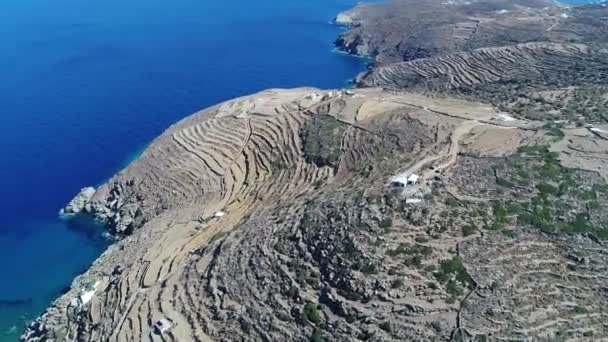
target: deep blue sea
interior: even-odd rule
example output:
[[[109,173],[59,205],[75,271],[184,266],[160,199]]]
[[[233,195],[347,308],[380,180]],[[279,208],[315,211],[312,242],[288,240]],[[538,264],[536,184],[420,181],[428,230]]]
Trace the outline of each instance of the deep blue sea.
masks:
[[[71,283],[72,279],[86,269],[109,243],[101,237],[102,229],[87,222],[64,222],[57,218],[57,211],[85,185],[97,185],[128,164],[144,146],[172,123],[202,108],[230,98],[272,87],[316,86],[326,88],[340,87],[364,68],[364,60],[331,52],[340,29],[330,23],[337,12],[352,7],[357,0],[172,0],[3,0],[0,18],[0,248],[0,341],[16,341],[25,321],[38,314]]]

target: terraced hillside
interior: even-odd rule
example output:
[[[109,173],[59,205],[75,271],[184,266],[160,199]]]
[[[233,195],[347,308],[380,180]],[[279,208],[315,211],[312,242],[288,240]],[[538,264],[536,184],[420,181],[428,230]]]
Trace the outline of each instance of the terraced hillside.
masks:
[[[414,91],[484,100],[514,115],[535,119],[554,120],[566,120],[584,122],[607,122],[602,113],[606,106],[606,93],[605,85],[608,80],[608,54],[583,44],[528,43],[504,47],[476,49],[470,52],[460,52],[439,57],[427,58],[381,66],[359,76],[358,83],[362,87],[377,86],[389,89]]]
[[[523,83],[531,89],[538,88],[550,78],[565,84],[574,79],[578,82],[593,82],[593,79],[585,79],[581,76],[586,75],[590,78],[594,74],[607,72],[608,66],[592,59],[588,46],[580,44],[528,43],[494,48],[481,48],[469,52],[455,53],[440,57],[425,58],[378,67],[371,72],[360,77],[358,82],[362,86],[381,86],[394,89],[419,89],[430,91],[442,92],[459,90],[472,92],[472,88],[482,89],[492,83]],[[597,82],[605,81],[598,77]]]
[[[561,6],[549,0],[494,0],[452,1],[432,0],[423,2],[412,0],[398,0],[371,4],[360,4],[354,8],[339,15],[338,22],[350,26],[335,43],[338,47],[350,53],[371,57],[380,65],[423,58],[439,56],[486,47],[495,47],[535,42],[578,43],[589,44],[606,44],[608,30],[605,18],[608,13],[608,9],[600,5],[571,7]]]
[[[608,57],[607,51],[608,8],[601,5],[566,7],[547,1],[524,2],[496,0],[463,1],[435,1],[421,2],[401,0],[393,2],[359,6],[340,15],[340,21],[350,26],[337,42],[338,46],[348,52],[373,57],[376,65],[358,77],[360,86],[379,86],[394,90],[420,91],[443,96],[455,96],[488,102],[515,116],[538,120],[571,121],[579,124],[608,122],[603,114],[607,107]]]
[[[412,0],[398,0],[371,4],[361,4],[354,8],[341,14],[341,22],[350,26],[349,30],[342,34],[336,43],[340,48],[351,53],[373,57],[378,64],[385,64],[443,55],[477,48],[548,40],[555,35],[562,36],[554,29],[565,19],[560,16],[566,10],[549,1],[539,0],[531,1],[491,0],[469,1],[450,1],[432,0],[423,2]]]
[[[555,335],[564,331],[573,336],[606,336],[601,318],[604,297],[593,290],[605,272],[599,265],[577,269],[575,278],[555,269],[551,284],[559,279],[560,291],[529,294],[539,300],[521,306],[523,283],[516,282],[514,272],[532,287],[548,282],[546,265],[568,266],[573,254],[589,260],[600,260],[606,248],[578,236],[553,238],[509,218],[490,224],[497,205],[514,197],[496,191],[505,183],[490,178],[472,183],[466,177],[481,179],[484,161],[517,159],[519,146],[549,143],[564,151],[570,147],[558,144],[542,122],[519,120],[503,122],[495,108],[479,103],[404,93],[394,94],[374,88],[354,91],[322,91],[314,89],[274,90],[230,101],[195,114],[170,128],[149,147],[137,161],[71,208],[72,212],[82,210],[105,220],[116,234],[123,236],[38,320],[29,325],[24,341],[97,341],[326,340],[429,341],[479,336],[509,338]],[[533,242],[549,251],[567,243],[572,252],[551,253],[553,259],[541,263],[519,255]],[[392,185],[390,180],[403,173],[421,175],[418,183],[403,188]],[[602,236],[603,215],[592,215],[585,232]],[[580,141],[606,145],[589,130],[588,135],[575,133]],[[569,160],[592,171],[597,163],[579,163],[568,153]],[[535,177],[519,191],[534,193]],[[601,181],[598,177],[581,176],[578,182]],[[496,248],[504,258],[492,259]],[[608,205],[600,200],[598,210]],[[503,251],[501,245],[514,246]]]

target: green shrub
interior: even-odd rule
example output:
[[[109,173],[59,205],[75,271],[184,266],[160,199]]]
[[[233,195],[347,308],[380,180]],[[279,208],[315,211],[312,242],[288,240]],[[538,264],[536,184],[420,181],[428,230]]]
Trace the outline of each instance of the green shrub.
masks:
[[[314,329],[310,339],[311,342],[324,342],[326,341],[321,330],[318,327]]]
[[[397,289],[403,287],[404,283],[404,281],[402,279],[398,278],[399,279],[394,279],[391,283],[391,288],[393,289]]]
[[[545,183],[541,183],[536,186],[537,189],[542,197],[545,198],[549,196],[553,196],[557,195],[559,191],[558,188],[552,185]]]
[[[497,184],[498,185],[507,188],[514,188],[515,186],[513,183],[508,180],[504,178],[497,178],[496,182]]]
[[[310,322],[314,324],[318,324],[321,320],[321,316],[320,312],[315,304],[311,303],[306,303],[304,309],[304,315],[306,319]]]
[[[469,224],[462,226],[462,233],[464,237],[472,235],[476,232],[477,228],[474,223],[470,223],[472,224]]]
[[[342,123],[330,116],[319,116],[312,120],[303,131],[301,135],[304,145],[303,147],[306,161],[315,164],[320,167],[326,166],[337,167],[341,155],[341,146],[342,138],[346,129],[346,125]]]
[[[391,333],[392,329],[392,327],[389,321],[384,321],[378,325],[380,329],[381,329],[388,333]]]
[[[466,270],[463,263],[461,258],[455,255],[453,258],[441,261],[439,268],[434,274],[435,278],[442,283],[444,283],[452,279],[457,280],[463,284],[468,284],[472,281],[470,276]]]
[[[401,243],[397,248],[387,251],[386,254],[390,256],[407,255],[422,255],[427,256],[431,254],[432,250],[430,247],[419,244],[411,244]]]
[[[390,229],[393,225],[393,223],[392,218],[388,217],[380,221],[379,226],[381,228],[387,230],[385,229]]]
[[[501,224],[506,222],[507,217],[507,213],[505,209],[501,203],[500,202],[496,202],[493,207],[493,210],[495,217],[496,222]]]
[[[602,240],[608,240],[608,229],[604,228],[600,229],[598,229],[594,232],[597,237]]]

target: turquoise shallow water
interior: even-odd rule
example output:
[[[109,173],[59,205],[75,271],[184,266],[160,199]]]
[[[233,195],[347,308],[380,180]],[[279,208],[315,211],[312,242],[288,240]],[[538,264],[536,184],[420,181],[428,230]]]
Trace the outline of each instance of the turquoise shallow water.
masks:
[[[365,61],[331,52],[333,41],[341,29],[329,23],[337,12],[353,6],[357,0],[226,0],[213,2],[202,0],[86,0],[4,0],[0,14],[0,153],[3,157],[0,166],[0,264],[2,273],[0,284],[0,341],[15,341],[25,321],[34,317],[106,248],[108,242],[101,238],[102,229],[88,222],[62,221],[57,218],[57,210],[75,195],[82,186],[99,184],[126,165],[150,141],[172,123],[197,110],[226,99],[272,87],[314,86],[328,88],[343,86],[363,68]]]

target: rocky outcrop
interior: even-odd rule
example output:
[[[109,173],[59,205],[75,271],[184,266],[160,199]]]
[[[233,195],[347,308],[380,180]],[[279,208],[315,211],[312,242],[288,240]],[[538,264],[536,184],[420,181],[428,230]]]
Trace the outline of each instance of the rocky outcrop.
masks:
[[[78,195],[71,200],[65,207],[60,210],[60,215],[73,215],[81,213],[86,210],[87,206],[90,202],[91,199],[95,193],[95,188],[91,187],[87,187],[80,190]]]

